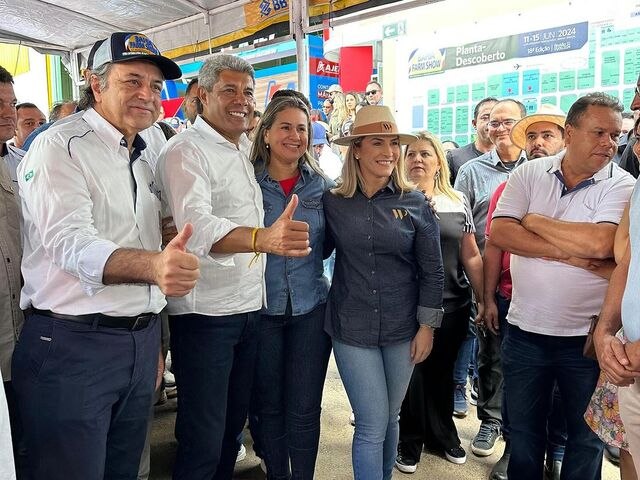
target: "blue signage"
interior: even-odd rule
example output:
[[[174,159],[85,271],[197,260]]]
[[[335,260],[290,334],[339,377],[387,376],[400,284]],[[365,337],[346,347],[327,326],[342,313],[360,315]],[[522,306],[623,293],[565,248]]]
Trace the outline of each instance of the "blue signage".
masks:
[[[528,57],[556,53],[560,53],[566,51],[577,50],[583,47],[588,40],[588,21],[579,23],[524,33],[518,35],[518,57]]]

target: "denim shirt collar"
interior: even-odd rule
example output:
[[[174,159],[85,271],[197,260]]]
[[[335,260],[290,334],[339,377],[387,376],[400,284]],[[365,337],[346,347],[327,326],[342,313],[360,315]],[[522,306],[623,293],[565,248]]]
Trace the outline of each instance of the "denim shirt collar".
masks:
[[[264,185],[271,183],[278,184],[278,182],[270,177],[268,170],[264,161],[260,159],[256,161],[254,165],[254,169],[256,173],[256,179],[259,185]],[[311,179],[313,172],[310,166],[305,163],[301,164],[303,165],[299,165],[299,169],[302,185],[308,183]]]

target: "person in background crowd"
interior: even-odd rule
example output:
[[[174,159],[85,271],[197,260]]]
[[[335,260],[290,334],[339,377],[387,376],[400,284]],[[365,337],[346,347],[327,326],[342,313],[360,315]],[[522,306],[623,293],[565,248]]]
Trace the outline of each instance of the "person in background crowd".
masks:
[[[486,239],[484,255],[484,288],[485,310],[484,319],[479,317],[479,325],[493,333],[497,333],[503,343],[507,329],[507,313],[511,300],[512,286],[510,270],[510,254],[499,249],[491,242],[489,233],[492,215],[507,182],[503,182],[496,189],[491,198],[488,210],[485,232]],[[551,105],[543,105],[536,114],[528,115],[515,124],[510,133],[513,144],[525,151],[528,160],[556,155],[564,149],[564,127],[566,117],[562,111]],[[566,424],[561,411],[562,405],[557,386],[553,393],[552,409],[548,420],[545,474],[549,480],[559,479],[566,440]],[[493,467],[490,476],[490,480],[506,480],[511,448],[509,439],[510,427],[504,388],[501,404],[503,438],[506,442],[503,455]]]
[[[451,183],[455,184],[457,173],[461,166],[470,160],[477,158],[493,149],[494,146],[489,136],[488,129],[488,125],[491,110],[498,101],[498,99],[493,97],[486,97],[478,102],[474,108],[473,118],[471,123],[476,133],[474,141],[462,147],[447,151],[447,158],[451,175]]]
[[[497,186],[507,179],[511,173],[526,161],[526,153],[519,147],[514,145],[510,137],[511,128],[522,118],[526,116],[526,110],[523,104],[517,100],[507,99],[493,104],[488,122],[489,136],[495,148],[472,161],[466,163],[459,169],[454,188],[466,194],[469,199],[476,227],[476,241],[481,251],[484,252],[486,220],[490,199]],[[495,443],[500,436],[502,423],[501,410],[503,379],[500,357],[500,339],[498,335],[486,329],[485,334],[480,333],[477,338],[478,344],[477,368],[478,372],[478,388],[477,415],[481,423],[478,433],[474,438],[471,445],[472,452],[479,456],[489,456],[494,452]]]
[[[284,211],[293,194],[298,195],[299,205],[292,218],[309,224],[311,255],[299,258],[268,255],[265,275],[267,302],[262,310],[258,336],[258,349],[253,392],[255,412],[258,418],[260,443],[269,478],[313,479],[320,435],[320,419],[322,392],[331,348],[330,337],[323,331],[328,282],[323,273],[324,216],[322,210],[322,194],[335,184],[324,176],[309,153],[310,121],[305,103],[294,97],[277,97],[268,104],[256,134],[250,157],[263,195],[266,228],[275,223]]]
[[[640,170],[638,162],[638,158],[634,153],[634,144],[640,141],[638,137],[629,136],[627,145],[621,155],[619,165],[624,169],[630,173],[637,179],[640,174]],[[635,89],[635,93],[630,108],[640,120],[640,75],[639,75]]]
[[[476,366],[478,345],[476,337],[475,315],[473,310],[469,320],[467,335],[459,350],[454,369],[454,415],[461,418],[465,417],[468,413],[468,409],[466,389],[467,379],[470,376],[471,390],[471,402],[477,405],[478,391],[478,379]],[[494,148],[488,133],[489,114],[498,99],[492,97],[488,97],[481,100],[474,108],[474,116],[471,123],[476,132],[476,136],[473,142],[465,146],[446,152],[447,161],[451,175],[451,184],[455,185],[457,171],[463,164],[472,159],[477,158]]]
[[[196,232],[187,247],[200,257],[202,277],[194,291],[183,299],[169,299],[172,361],[179,393],[176,432],[178,448],[173,478],[177,480],[231,479],[240,447],[239,436],[246,420],[255,366],[258,320],[265,293],[263,252],[298,258],[308,255],[308,224],[291,219],[298,203],[295,194],[281,216],[269,227],[263,229],[263,198],[249,159],[250,142],[245,133],[253,116],[255,75],[252,66],[242,58],[221,54],[208,58],[199,72],[199,92],[203,110],[192,127],[171,139],[162,152],[157,175],[167,213],[172,216],[178,228],[193,222]]]
[[[595,388],[599,372],[598,363],[582,354],[589,326],[589,317],[600,311],[614,263],[612,259],[615,231],[633,189],[633,178],[611,162],[616,150],[620,128],[622,107],[616,98],[598,92],[581,97],[570,107],[565,124],[565,150],[558,155],[527,162],[512,173],[493,215],[490,237],[497,247],[511,253],[510,267],[513,284],[513,295],[507,316],[508,330],[502,347],[507,406],[511,430],[511,454],[508,467],[508,478],[539,480],[543,476],[547,419],[550,411],[553,388],[556,381],[560,392],[568,433],[562,468],[562,479],[596,480],[600,478],[603,444],[585,422],[583,416]]]
[[[18,186],[12,179],[9,172],[9,165],[17,165],[22,158],[22,152],[7,143],[15,134],[16,114],[16,98],[13,86],[13,78],[7,70],[0,66],[0,145],[2,160],[0,160],[0,252],[2,256],[0,272],[0,373],[3,379],[3,386],[0,397],[0,456],[4,461],[0,461],[0,479],[4,466],[15,479],[14,464],[14,454],[19,476],[26,476],[26,462],[22,426],[12,380],[11,358],[23,324],[23,313],[19,306],[20,290],[22,281],[20,270],[22,250],[20,232],[20,224],[21,218],[19,209]],[[13,438],[13,448],[9,447]],[[6,410],[8,404],[8,417]]]
[[[327,233],[325,253],[336,249],[336,264],[328,301],[325,328],[332,338],[335,359],[356,420],[352,449],[353,470],[355,480],[391,480],[398,444],[398,415],[415,364],[424,360],[431,351],[434,330],[442,320],[443,269],[439,243],[439,228],[433,213],[423,194],[415,190],[406,178],[401,145],[416,141],[416,136],[399,133],[390,108],[369,106],[359,110],[350,136],[339,138],[335,143],[349,145],[339,187],[325,193],[323,199]]]
[[[334,98],[336,93],[343,93],[342,87],[337,83],[329,86],[329,88],[325,92],[329,94],[329,98],[332,99]]]
[[[350,134],[350,131],[357,112],[361,107],[360,104],[362,100],[357,92],[348,92],[345,96],[345,102],[347,109],[347,119],[343,122],[341,130],[341,135],[346,136]]]
[[[312,122],[312,144],[315,158],[324,174],[333,181],[337,181],[341,173],[342,169],[343,163],[339,156],[332,151],[329,144],[326,129],[318,122]]]
[[[184,99],[182,106],[183,112],[185,117],[192,126],[197,116],[202,113],[202,105],[198,95],[198,77],[193,77],[190,81],[187,86]]]
[[[17,118],[15,136],[13,140],[13,143],[15,147],[22,149],[24,143],[28,136],[36,129],[41,126],[46,122],[46,117],[34,103],[23,102],[16,106],[17,114]]]
[[[365,90],[364,99],[364,103],[367,105],[383,105],[382,98],[383,93],[382,88],[380,83],[376,81],[370,81],[366,86]]]
[[[444,315],[440,327],[435,331],[432,351],[425,361],[416,365],[400,414],[400,438],[396,468],[405,473],[414,473],[423,448],[444,452],[445,458],[456,465],[466,462],[466,454],[461,444],[453,418],[453,368],[459,348],[466,336],[472,301],[470,282],[473,287],[480,317],[483,313],[482,258],[475,241],[473,220],[468,202],[462,193],[454,190],[450,184],[448,167],[441,144],[434,135],[428,132],[417,133],[418,140],[408,145],[406,151],[406,166],[409,178],[434,202],[440,225],[440,239],[445,275],[443,299]]]
[[[309,111],[312,108],[311,104],[307,97],[302,93],[296,90],[292,89],[280,89],[275,92],[272,97],[272,100],[283,96],[286,97],[290,97],[292,96],[303,102]]]
[[[327,123],[327,125],[330,121],[333,109],[333,103],[331,99],[325,99],[322,106],[322,111],[324,116]]]
[[[48,122],[40,126],[30,133],[24,142],[22,148],[25,152],[29,150],[30,146],[35,138],[41,133],[49,128],[54,123],[63,118],[65,118],[75,113],[78,107],[77,102],[71,100],[69,101],[64,101],[54,104],[51,109]]]
[[[622,112],[622,116],[621,139],[625,137],[629,132],[633,130],[633,128],[635,121],[633,112]]]
[[[343,124],[348,121],[349,117],[345,100],[345,96],[341,93],[336,93],[332,100],[332,104],[333,108],[329,122],[329,132],[330,140],[332,141],[341,136],[343,132]]]
[[[442,147],[445,154],[450,151],[459,148],[459,144],[456,142],[452,140],[448,140],[443,142],[442,143]]]
[[[159,112],[163,80],[180,78],[180,67],[162,55],[145,35],[116,31],[96,49],[90,78],[82,93],[87,110],[40,135],[17,169],[22,203],[24,250],[22,268],[24,279],[20,305],[28,314],[13,356],[13,382],[25,432],[31,480],[51,480],[75,478],[135,478],[139,468],[154,390],[161,380],[163,362],[160,353],[160,323],[157,315],[165,304],[165,296],[184,296],[195,284],[199,276],[198,259],[183,249],[193,230],[190,224],[160,253],[161,236],[158,221],[160,206],[151,165],[141,153],[149,147],[138,133],[152,126]]]

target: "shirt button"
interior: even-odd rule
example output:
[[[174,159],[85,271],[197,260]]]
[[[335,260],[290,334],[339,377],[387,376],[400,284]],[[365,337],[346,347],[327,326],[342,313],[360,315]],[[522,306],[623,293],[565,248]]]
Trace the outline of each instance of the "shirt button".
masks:
[[[371,235],[368,235],[367,238],[369,240],[371,240]]]
[[[378,311],[377,307],[376,309],[375,307],[374,312],[377,313]]]
[[[375,289],[373,290],[372,291],[373,294],[377,294],[377,290]]]
[[[369,257],[373,256],[373,253],[371,252],[370,251],[368,255]]]
[[[371,219],[370,215],[369,217],[368,215],[367,220],[370,221]]]
[[[375,270],[372,270],[371,273],[371,275],[375,275]]]

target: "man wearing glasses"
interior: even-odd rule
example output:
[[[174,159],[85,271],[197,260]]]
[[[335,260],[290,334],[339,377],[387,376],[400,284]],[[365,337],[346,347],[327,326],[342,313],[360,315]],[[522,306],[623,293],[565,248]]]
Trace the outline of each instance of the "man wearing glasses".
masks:
[[[367,84],[365,91],[365,100],[364,98],[365,105],[383,105],[382,98],[382,94],[383,94],[381,85],[376,81],[372,81]]]
[[[516,100],[508,99],[496,102],[490,112],[488,127],[488,135],[495,148],[461,166],[455,181],[455,189],[464,192],[469,199],[476,228],[476,241],[480,250],[484,252],[486,220],[490,199],[497,186],[507,180],[512,171],[527,160],[525,152],[513,144],[510,135],[512,127],[522,118],[526,116],[526,110],[523,104]],[[494,452],[495,442],[501,435],[502,417],[501,413],[503,381],[500,357],[500,337],[489,331],[482,330],[478,336],[479,349],[477,362],[478,374],[478,388],[477,413],[481,426],[471,445],[472,452],[479,456],[489,456]]]

